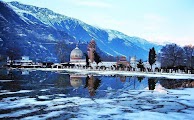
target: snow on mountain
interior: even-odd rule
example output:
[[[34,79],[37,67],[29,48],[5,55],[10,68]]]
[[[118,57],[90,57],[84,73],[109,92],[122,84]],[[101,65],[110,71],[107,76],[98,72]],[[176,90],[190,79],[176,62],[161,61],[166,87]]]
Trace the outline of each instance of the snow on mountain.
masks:
[[[43,25],[49,27],[51,27],[59,31],[63,31],[74,38],[77,41],[83,42],[87,42],[94,38],[99,48],[106,53],[110,55],[116,56],[119,55],[125,55],[126,57],[131,56],[135,56],[140,59],[147,59],[149,49],[155,46],[156,50],[159,50],[161,46],[158,45],[137,37],[131,37],[120,32],[115,30],[109,30],[96,27],[87,24],[79,20],[56,13],[46,8],[41,8],[34,6],[27,5],[21,4],[18,2],[10,2],[9,4],[14,11],[18,14],[19,14],[22,19],[28,23],[35,24]],[[55,39],[51,34],[49,40],[53,40]]]

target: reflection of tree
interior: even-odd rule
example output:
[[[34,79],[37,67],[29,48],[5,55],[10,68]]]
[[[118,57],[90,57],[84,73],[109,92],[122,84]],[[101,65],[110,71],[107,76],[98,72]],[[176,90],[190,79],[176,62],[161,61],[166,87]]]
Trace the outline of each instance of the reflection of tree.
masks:
[[[65,87],[69,86],[69,82],[70,76],[68,75],[61,75],[57,76],[57,79],[55,81],[55,85],[58,87],[67,88]]]
[[[87,87],[89,91],[90,95],[90,96],[94,96],[95,95],[95,91],[99,86],[101,82],[102,81],[97,78],[95,80],[93,76],[88,77],[90,76],[87,76],[86,79],[85,89]]]
[[[121,82],[125,82],[126,80],[126,76],[120,76],[120,80]]]
[[[176,80],[172,79],[174,80],[161,79],[160,82],[161,85],[166,88],[169,89],[182,88],[182,87],[185,88],[193,88],[194,86],[194,81],[192,80]]]
[[[156,85],[156,81],[152,78],[148,78],[148,82],[149,90],[154,90]]]
[[[145,78],[143,77],[139,77],[141,76],[137,77],[138,80],[141,84],[141,81]]]

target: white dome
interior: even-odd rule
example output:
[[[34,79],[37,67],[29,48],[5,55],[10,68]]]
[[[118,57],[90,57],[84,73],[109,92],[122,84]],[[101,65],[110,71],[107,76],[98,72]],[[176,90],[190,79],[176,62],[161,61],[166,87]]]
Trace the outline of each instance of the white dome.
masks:
[[[130,61],[136,61],[136,57],[131,57]]]
[[[76,48],[71,51],[70,58],[73,59],[82,59],[83,55],[83,53],[76,45]]]

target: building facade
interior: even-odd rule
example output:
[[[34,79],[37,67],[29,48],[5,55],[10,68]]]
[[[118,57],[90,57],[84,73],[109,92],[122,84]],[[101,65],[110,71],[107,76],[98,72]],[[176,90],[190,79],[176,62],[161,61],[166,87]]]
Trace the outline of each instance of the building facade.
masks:
[[[84,59],[83,58],[83,52],[79,49],[78,44],[77,44],[75,49],[72,50],[70,54],[70,63],[74,64],[85,65],[86,64],[86,60]]]

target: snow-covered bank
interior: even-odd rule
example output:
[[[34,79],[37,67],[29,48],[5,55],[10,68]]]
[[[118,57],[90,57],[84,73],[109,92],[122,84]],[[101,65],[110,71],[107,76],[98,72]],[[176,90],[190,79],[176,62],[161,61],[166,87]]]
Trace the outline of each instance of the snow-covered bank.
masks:
[[[194,79],[194,74],[177,73],[168,73],[152,72],[142,72],[130,71],[126,71],[110,70],[96,70],[82,69],[78,69],[72,68],[74,69],[70,68],[72,69],[66,68],[62,69],[52,68],[34,68],[28,69],[30,68],[26,69],[26,68],[23,70],[33,70],[50,71],[54,71],[63,72],[74,73],[84,75],[90,74],[99,75],[103,75],[107,76],[114,75],[131,76],[139,76],[152,77],[156,77],[172,79]]]

